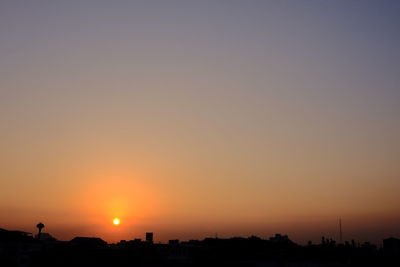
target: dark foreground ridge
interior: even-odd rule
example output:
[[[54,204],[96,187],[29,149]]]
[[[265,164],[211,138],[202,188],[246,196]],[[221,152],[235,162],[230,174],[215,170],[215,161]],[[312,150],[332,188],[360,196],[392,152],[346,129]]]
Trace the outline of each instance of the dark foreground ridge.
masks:
[[[39,233],[34,237],[30,233],[0,229],[0,266],[132,266],[255,266],[277,267],[285,266],[289,267],[296,266],[307,267],[324,266],[328,267],[343,266],[400,266],[400,239],[390,238],[383,240],[383,248],[378,248],[370,243],[358,244],[353,241],[340,244],[331,239],[322,238],[321,243],[302,246],[294,243],[285,235],[277,234],[267,240],[254,236],[246,238],[238,237],[225,239],[217,238],[206,238],[202,240],[192,240],[184,242],[177,240],[170,240],[168,244],[153,244],[153,233],[146,233],[146,242],[139,239],[127,241],[123,240],[116,244],[108,244],[100,238],[90,237],[76,237],[69,241],[58,241],[49,234],[40,232],[43,227],[39,227]]]

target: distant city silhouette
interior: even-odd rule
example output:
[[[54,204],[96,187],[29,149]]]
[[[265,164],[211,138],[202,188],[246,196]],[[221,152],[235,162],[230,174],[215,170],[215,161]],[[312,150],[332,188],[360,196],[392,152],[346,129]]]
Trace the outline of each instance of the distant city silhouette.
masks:
[[[360,244],[354,240],[336,243],[332,238],[321,237],[320,244],[313,244],[310,240],[305,247],[295,243],[286,235],[276,234],[268,239],[263,239],[257,236],[224,238],[215,237],[198,240],[181,241],[177,239],[170,240],[167,244],[155,243],[153,231],[145,233],[145,241],[139,238],[131,240],[123,240],[114,244],[109,244],[100,238],[96,237],[76,237],[69,241],[58,241],[48,233],[42,233],[43,223],[37,224],[38,233],[35,237],[30,233],[19,231],[12,231],[0,228],[0,266],[214,266],[354,266],[400,266],[400,239],[392,237],[383,240],[383,246],[379,248],[375,245],[367,242]]]

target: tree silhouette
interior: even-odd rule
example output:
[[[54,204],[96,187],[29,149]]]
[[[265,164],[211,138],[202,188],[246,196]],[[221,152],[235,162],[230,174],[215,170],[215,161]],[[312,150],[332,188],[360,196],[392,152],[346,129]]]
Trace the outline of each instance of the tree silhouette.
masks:
[[[43,223],[39,222],[36,226],[38,229],[38,238],[40,241],[41,231],[45,226]]]

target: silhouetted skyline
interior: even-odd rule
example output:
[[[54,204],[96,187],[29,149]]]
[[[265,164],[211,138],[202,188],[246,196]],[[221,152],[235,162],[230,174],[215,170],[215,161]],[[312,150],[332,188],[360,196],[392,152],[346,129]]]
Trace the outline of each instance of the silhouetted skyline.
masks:
[[[383,240],[383,246],[377,246],[368,242],[361,243],[354,240],[337,243],[333,238],[322,237],[319,243],[308,242],[305,246],[298,245],[286,235],[276,234],[268,239],[263,239],[253,235],[248,237],[214,238],[205,238],[201,240],[194,240],[182,241],[174,239],[165,244],[153,242],[153,233],[148,231],[145,235],[146,239],[123,240],[114,244],[109,244],[98,237],[75,237],[69,241],[58,241],[46,233],[41,233],[48,238],[41,238],[39,234],[34,239],[29,233],[18,231],[8,231],[0,228],[0,265],[5,266],[97,266],[128,266],[132,265],[147,266],[202,266],[206,265],[219,266],[308,266],[332,266],[336,267],[347,266],[397,266],[400,262],[400,239],[394,238],[387,238]]]

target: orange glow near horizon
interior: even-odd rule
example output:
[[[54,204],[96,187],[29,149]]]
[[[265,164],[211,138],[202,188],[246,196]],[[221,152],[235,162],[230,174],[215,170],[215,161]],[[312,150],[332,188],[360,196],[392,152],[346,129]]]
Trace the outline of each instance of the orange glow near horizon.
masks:
[[[89,232],[89,235],[99,235],[109,241],[119,241],[140,232],[141,227],[154,216],[160,208],[158,204],[159,200],[155,197],[157,195],[155,187],[151,185],[149,176],[144,173],[118,166],[106,166],[104,164],[102,169],[97,169],[95,173],[92,169],[87,172],[81,172],[76,176],[85,177],[85,183],[81,185],[75,201],[75,212],[78,212],[82,218],[82,224],[93,230],[93,233]]]

